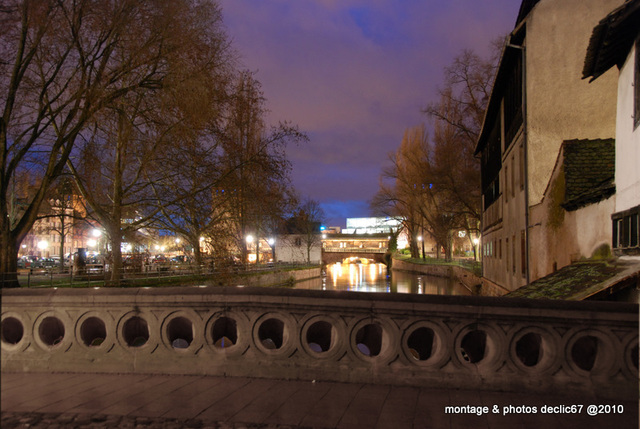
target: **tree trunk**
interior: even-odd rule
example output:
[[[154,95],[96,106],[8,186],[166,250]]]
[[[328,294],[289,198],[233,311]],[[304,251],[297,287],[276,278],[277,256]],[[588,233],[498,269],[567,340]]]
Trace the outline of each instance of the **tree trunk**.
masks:
[[[3,231],[1,239],[2,239],[2,245],[0,249],[0,283],[3,288],[13,288],[20,287],[18,280],[18,270],[17,259],[19,242],[18,244],[15,238],[10,231]]]
[[[115,231],[110,231],[111,250],[112,260],[111,269],[110,286],[120,286],[122,277],[123,266],[121,246],[122,244],[122,233],[120,228],[114,228]]]
[[[60,248],[59,246],[60,253],[59,251],[60,259],[59,263],[60,273],[64,272],[64,250],[66,234],[65,231],[64,216],[61,217],[60,238]]]
[[[448,263],[449,262],[453,260],[453,231],[449,230],[447,234],[447,241],[445,247],[445,259]]]
[[[416,259],[420,257],[419,253],[419,249],[418,247],[416,238],[412,236],[410,242],[410,249],[411,257]]]
[[[195,268],[197,273],[200,274],[203,263],[202,258],[202,253],[201,253],[199,237],[194,238],[196,239],[191,240],[191,245],[193,246],[194,258]]]

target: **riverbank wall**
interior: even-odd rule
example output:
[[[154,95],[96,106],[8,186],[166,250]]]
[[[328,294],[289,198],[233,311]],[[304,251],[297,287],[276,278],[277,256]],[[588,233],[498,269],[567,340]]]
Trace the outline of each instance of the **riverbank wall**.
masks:
[[[271,272],[262,272],[240,276],[229,277],[228,279],[220,278],[218,282],[213,282],[221,286],[245,286],[268,287],[279,287],[292,286],[298,282],[317,278],[322,276],[320,265],[318,267],[290,270],[286,270]]]
[[[393,259],[392,266],[393,270],[405,271],[439,277],[451,278],[460,283],[475,295],[482,295],[481,290],[481,278],[470,271],[461,267],[452,265],[422,264],[417,264],[397,259]]]

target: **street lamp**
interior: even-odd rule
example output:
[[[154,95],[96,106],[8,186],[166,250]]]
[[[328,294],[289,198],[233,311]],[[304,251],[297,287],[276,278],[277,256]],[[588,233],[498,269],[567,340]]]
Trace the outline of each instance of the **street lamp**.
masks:
[[[417,237],[419,243],[421,244],[422,258],[424,260],[426,259],[425,250],[425,246],[423,241],[423,237],[421,235]]]
[[[476,237],[472,239],[474,246],[473,245],[474,254],[474,261],[478,262],[477,261],[477,253],[476,249],[478,245],[479,241],[479,239],[480,238]]]
[[[242,255],[244,256],[242,257],[247,259],[242,263],[247,263],[252,262],[253,255],[251,253],[251,245],[254,241],[254,237],[252,235],[248,235],[245,237],[246,245],[246,255]],[[256,264],[257,262],[257,255],[256,257]]]
[[[44,251],[48,248],[49,244],[47,241],[43,240],[37,243],[37,248],[41,251],[41,255],[39,256],[43,256]]]
[[[273,238],[269,238],[268,241],[269,246],[271,247],[272,253],[272,260],[274,264],[276,262],[275,253],[275,239]]]

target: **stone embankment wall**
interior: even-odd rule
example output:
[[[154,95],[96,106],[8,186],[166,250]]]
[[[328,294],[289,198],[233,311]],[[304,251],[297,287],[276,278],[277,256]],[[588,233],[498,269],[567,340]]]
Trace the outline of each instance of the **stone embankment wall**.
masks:
[[[264,287],[288,285],[293,286],[296,282],[321,277],[321,267],[311,268],[295,270],[287,270],[272,272],[264,272],[256,273],[256,275],[247,275],[240,278],[232,277],[233,282],[243,286],[259,286]]]
[[[505,391],[564,392],[590,392],[602,398],[638,397],[638,306],[633,304],[506,299],[476,296],[447,296],[320,291],[271,288],[197,286],[178,288],[15,289],[2,291],[1,371],[175,374],[197,374],[366,383]]]
[[[458,266],[451,266],[431,264],[417,264],[397,259],[393,259],[392,265],[392,269],[411,272],[440,277],[452,278],[462,284],[474,294],[478,293],[481,282],[481,278],[470,271]]]

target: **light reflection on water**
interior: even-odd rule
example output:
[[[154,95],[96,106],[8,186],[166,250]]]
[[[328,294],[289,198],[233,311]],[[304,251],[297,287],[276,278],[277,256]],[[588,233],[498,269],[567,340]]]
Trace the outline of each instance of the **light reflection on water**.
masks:
[[[470,291],[460,284],[448,278],[416,274],[400,271],[392,271],[388,274],[385,264],[335,264],[327,266],[326,275],[321,278],[308,280],[297,283],[295,289],[335,290],[369,292],[405,293],[445,295],[471,295]]]

